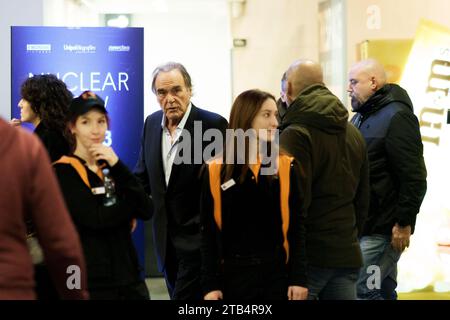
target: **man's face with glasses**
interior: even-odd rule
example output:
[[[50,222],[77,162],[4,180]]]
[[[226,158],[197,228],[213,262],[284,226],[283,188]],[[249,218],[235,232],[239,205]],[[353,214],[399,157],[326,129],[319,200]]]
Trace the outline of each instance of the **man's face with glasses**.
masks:
[[[167,119],[166,126],[175,126],[180,122],[184,115],[190,102],[191,94],[191,90],[186,87],[183,77],[180,71],[176,69],[166,72],[160,72],[155,79],[155,88],[157,99]]]

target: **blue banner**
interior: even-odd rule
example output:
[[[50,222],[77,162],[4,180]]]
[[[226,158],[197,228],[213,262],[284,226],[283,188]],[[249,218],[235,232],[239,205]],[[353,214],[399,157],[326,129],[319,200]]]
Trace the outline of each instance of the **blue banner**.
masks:
[[[76,28],[56,27],[11,27],[12,54],[11,111],[12,118],[20,118],[20,111],[17,105],[21,98],[20,86],[31,75],[52,73],[65,82],[75,96],[86,90],[91,90],[104,99],[110,118],[110,130],[107,134],[105,143],[112,146],[120,158],[131,170],[134,166],[138,157],[143,120],[144,97],[143,92],[143,28],[119,28],[97,27]],[[144,260],[144,238],[143,227],[140,223],[134,234],[134,238],[142,265]]]
[[[12,90],[11,94],[12,100],[11,112],[12,116],[18,118],[21,111],[16,107],[20,98],[20,85],[29,77],[35,74],[53,73],[65,82],[75,96],[86,90],[91,90],[102,97],[105,101],[111,122],[110,131],[107,136],[105,143],[112,145],[120,158],[129,168],[133,168],[138,158],[139,144],[143,122],[143,28],[114,28],[100,27],[78,28],[52,27],[12,27]]]

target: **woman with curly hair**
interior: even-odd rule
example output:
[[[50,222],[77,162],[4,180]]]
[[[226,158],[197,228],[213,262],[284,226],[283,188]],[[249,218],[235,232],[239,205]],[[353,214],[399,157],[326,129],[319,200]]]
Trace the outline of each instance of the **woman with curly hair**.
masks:
[[[21,118],[12,120],[11,125],[19,125],[23,122],[27,122],[33,124],[35,128],[34,133],[37,134],[45,146],[50,156],[52,162],[57,160],[69,152],[69,146],[64,136],[66,125],[66,116],[68,112],[68,107],[73,97],[72,93],[68,90],[65,83],[52,74],[45,74],[43,75],[35,75],[25,80],[21,86],[21,99],[18,106],[21,110]]]

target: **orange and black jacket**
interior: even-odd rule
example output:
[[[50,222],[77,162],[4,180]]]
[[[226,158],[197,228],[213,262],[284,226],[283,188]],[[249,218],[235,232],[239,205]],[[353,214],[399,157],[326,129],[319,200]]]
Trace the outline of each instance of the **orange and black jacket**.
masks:
[[[55,171],[68,208],[81,240],[86,260],[88,276],[88,285],[90,289],[110,288],[129,285],[140,280],[140,268],[131,235],[130,224],[133,218],[146,220],[150,218],[151,204],[143,188],[134,176],[120,160],[110,168],[111,175],[115,182],[117,200],[117,204],[107,207],[103,205],[103,194],[94,194],[90,189],[103,186],[101,172],[95,173],[87,168],[84,160],[75,156],[62,158],[54,164]]]
[[[268,256],[279,248],[285,252],[289,285],[297,285],[306,287],[306,256],[304,219],[301,190],[299,188],[299,166],[293,158],[285,156],[280,156],[278,175],[273,176],[261,175],[260,166],[252,166],[242,183],[239,179],[242,167],[237,165],[233,174],[233,180],[237,183],[224,191],[220,187],[224,183],[221,179],[222,164],[210,163],[204,176],[201,200],[202,258],[202,288],[205,293],[215,290],[221,290],[223,278],[222,269],[228,259],[238,256]]]

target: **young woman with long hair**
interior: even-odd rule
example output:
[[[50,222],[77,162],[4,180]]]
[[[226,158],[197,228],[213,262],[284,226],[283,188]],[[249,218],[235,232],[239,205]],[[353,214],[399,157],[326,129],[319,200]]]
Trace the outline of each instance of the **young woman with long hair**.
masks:
[[[227,141],[224,154],[218,159],[211,161],[205,171],[201,201],[202,239],[202,283],[205,300],[227,299],[303,299],[307,298],[306,279],[306,264],[304,219],[301,193],[299,189],[300,174],[298,165],[293,158],[278,150],[277,141],[277,109],[275,99],[271,94],[258,90],[249,90],[240,94],[235,100],[231,110],[229,128],[233,133]],[[244,142],[238,136],[242,134],[247,137]]]

